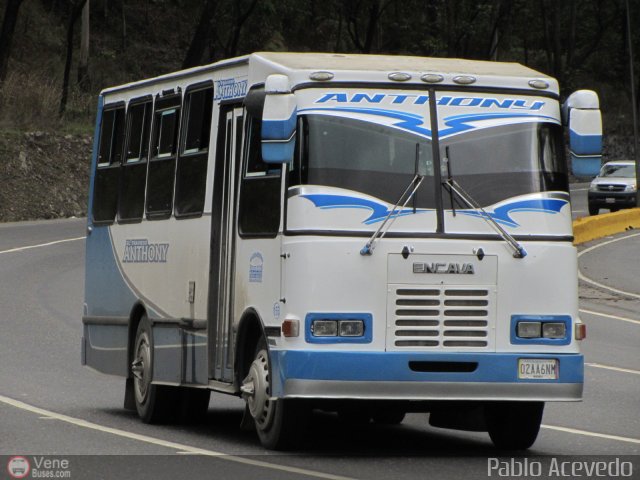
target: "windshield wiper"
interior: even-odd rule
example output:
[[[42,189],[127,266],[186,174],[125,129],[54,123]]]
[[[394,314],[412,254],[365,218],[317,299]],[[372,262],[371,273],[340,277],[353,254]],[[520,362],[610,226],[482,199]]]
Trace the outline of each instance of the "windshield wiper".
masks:
[[[488,224],[492,226],[497,233],[501,236],[514,251],[513,256],[515,258],[524,258],[527,254],[527,253],[523,246],[508,233],[491,215],[486,212],[482,206],[451,177],[449,172],[449,175],[446,181],[442,182],[442,185],[448,190],[450,194],[454,193],[470,207],[480,213],[480,217],[484,219]],[[452,159],[448,158],[448,162],[450,163]]]
[[[424,179],[425,175],[420,173],[418,159],[419,161],[419,144],[416,144],[416,152],[415,171],[414,176],[392,209],[388,213],[379,227],[367,242],[360,252],[361,255],[371,255],[375,247],[376,240],[383,238],[399,215],[402,210],[414,196]],[[392,218],[391,222],[386,230],[383,229],[387,223]],[[415,204],[414,206],[413,212],[416,213]],[[402,204],[399,211],[398,210],[398,206]],[[395,212],[398,214],[394,216]]]

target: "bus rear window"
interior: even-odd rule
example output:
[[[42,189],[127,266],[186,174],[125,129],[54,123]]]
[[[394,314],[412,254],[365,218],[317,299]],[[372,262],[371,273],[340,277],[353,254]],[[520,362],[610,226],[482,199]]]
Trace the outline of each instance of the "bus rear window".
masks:
[[[105,106],[102,116],[97,164],[94,183],[92,212],[94,221],[100,223],[109,223],[114,221],[116,214],[118,199],[118,189],[120,177],[120,168],[123,152],[125,107],[120,105]]]

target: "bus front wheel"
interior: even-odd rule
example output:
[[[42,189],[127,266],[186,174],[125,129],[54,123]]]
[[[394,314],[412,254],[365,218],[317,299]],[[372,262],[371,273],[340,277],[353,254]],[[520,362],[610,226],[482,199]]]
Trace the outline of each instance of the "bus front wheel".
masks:
[[[488,432],[492,441],[497,448],[507,450],[525,450],[532,446],[538,435],[542,419],[544,407],[544,402],[491,402],[485,406],[485,416]]]
[[[249,411],[254,420],[257,433],[262,445],[266,448],[276,450],[288,449],[294,446],[305,426],[309,412],[305,409],[301,400],[293,399],[273,399],[271,389],[271,370],[268,351],[263,338],[257,345],[255,356],[248,373],[242,383],[241,389],[243,398],[246,400]]]
[[[136,409],[140,418],[146,423],[159,423],[167,421],[170,417],[172,408],[178,399],[178,388],[174,387],[155,385],[151,383],[153,376],[153,341],[151,325],[146,315],[141,320],[137,329],[131,365],[131,371]]]

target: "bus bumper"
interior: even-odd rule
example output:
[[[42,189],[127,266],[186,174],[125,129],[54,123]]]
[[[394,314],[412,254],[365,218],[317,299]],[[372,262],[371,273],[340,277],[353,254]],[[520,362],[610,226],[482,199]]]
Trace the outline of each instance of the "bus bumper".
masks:
[[[449,353],[359,352],[321,351],[272,351],[272,396],[279,398],[358,399],[385,400],[467,400],[578,401],[582,399],[584,360],[582,354]],[[518,379],[518,359],[557,359],[558,379]]]

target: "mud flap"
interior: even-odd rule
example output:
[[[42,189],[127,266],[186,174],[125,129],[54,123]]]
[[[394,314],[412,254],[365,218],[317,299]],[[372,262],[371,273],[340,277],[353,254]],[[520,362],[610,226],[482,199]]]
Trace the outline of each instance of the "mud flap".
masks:
[[[124,409],[129,410],[136,411],[136,406],[135,402],[134,391],[133,378],[127,378],[125,382],[125,386],[124,405],[123,404]]]
[[[245,405],[245,409],[243,415],[240,425],[241,431],[255,431],[255,422],[253,418],[250,413],[248,405]]]

